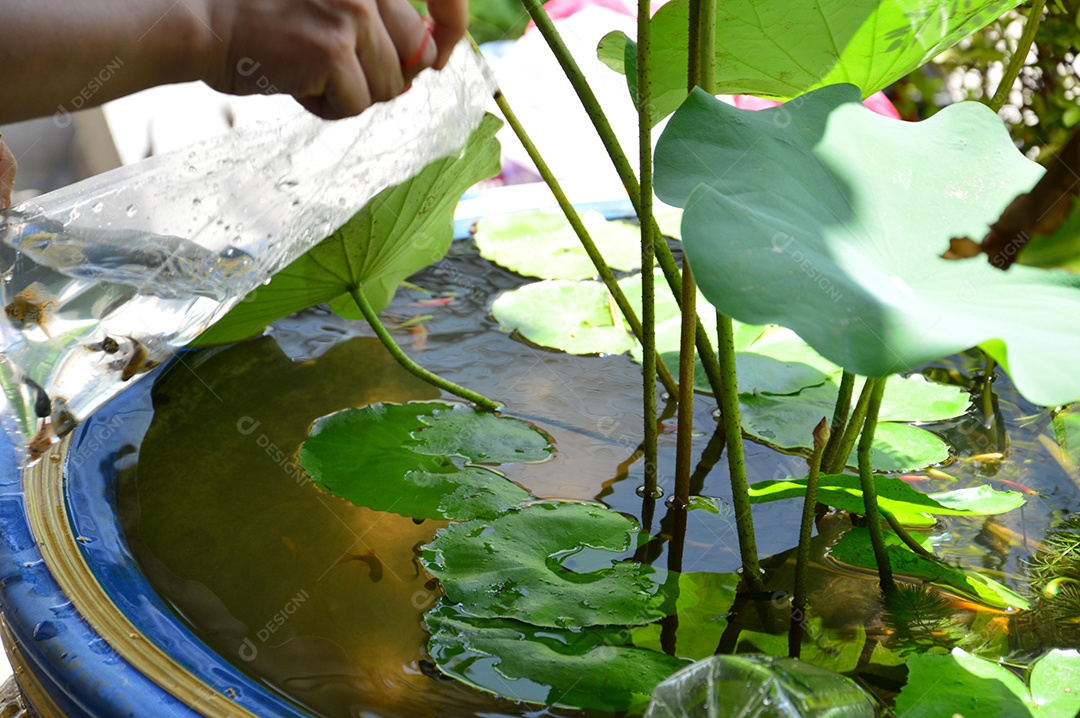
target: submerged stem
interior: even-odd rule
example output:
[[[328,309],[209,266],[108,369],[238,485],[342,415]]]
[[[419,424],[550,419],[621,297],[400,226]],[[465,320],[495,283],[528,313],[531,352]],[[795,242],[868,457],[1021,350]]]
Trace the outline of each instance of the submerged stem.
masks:
[[[914,552],[922,557],[934,560],[937,558],[934,554],[923,547],[891,513],[882,509],[881,513],[889,524],[891,528],[908,547]]]
[[[520,0],[552,51],[578,96],[609,156],[636,212],[640,214],[642,193],[639,181],[594,93],[550,18],[544,10],[541,0]],[[695,343],[707,377],[715,394],[719,394],[720,380],[720,371],[716,356],[703,325],[699,321]],[[656,259],[662,270],[672,295],[680,303],[681,291],[681,279],[678,266],[670,249],[665,241],[657,241],[655,245]],[[654,219],[652,223],[654,237],[662,236]]]
[[[995,112],[999,112],[1004,105],[1015,81],[1019,75],[1025,63],[1041,22],[1046,0],[1033,0],[1027,16],[1022,34],[994,95],[987,104]]]
[[[809,462],[809,470],[801,523],[796,563],[791,628],[789,634],[789,657],[799,658],[801,650],[801,638],[803,621],[795,619],[805,617],[805,610],[808,603],[806,592],[806,581],[810,556],[810,542],[812,537],[815,509],[817,501],[816,497],[822,460],[831,432],[827,421],[824,417],[813,431],[814,447]]]
[[[677,393],[678,387],[668,368],[661,362],[655,361],[655,342],[651,352],[647,349],[642,323],[618,283],[616,279],[560,185],[501,92],[497,91],[493,97],[504,117],[521,142],[557,201],[593,263],[599,275],[618,306],[631,331],[645,349],[645,356],[653,355],[657,373],[666,390],[673,395]],[[651,280],[651,273],[642,271],[643,282],[648,274]]]
[[[495,411],[501,408],[499,404],[477,393],[460,386],[423,368],[406,355],[384,326],[360,287],[350,287],[349,292],[360,310],[386,349],[400,365],[415,376],[437,387],[471,402],[485,411]]]
[[[858,447],[858,464],[861,488],[863,493],[864,511],[879,574],[881,589],[887,593],[895,589],[891,566],[885,544],[875,486],[873,480],[871,458],[871,451],[877,424],[877,419],[887,378],[868,378],[863,391],[863,395],[870,394]]]
[[[644,483],[646,496],[655,496],[658,484],[658,443],[656,377],[658,365],[655,331],[655,280],[652,270],[655,260],[655,224],[653,212],[651,79],[651,65],[648,60],[651,44],[650,20],[651,0],[639,0],[638,9],[637,85],[638,89],[637,105],[639,116],[639,151],[641,198],[638,214],[641,229],[642,303],[642,335],[640,339],[643,349],[643,405]]]

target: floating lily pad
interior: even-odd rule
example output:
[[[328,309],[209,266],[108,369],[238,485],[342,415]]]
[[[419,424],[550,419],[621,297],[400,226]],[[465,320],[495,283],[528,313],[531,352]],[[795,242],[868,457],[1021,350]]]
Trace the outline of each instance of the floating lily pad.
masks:
[[[922,468],[945,460],[949,454],[948,446],[942,439],[924,429],[891,421],[935,421],[962,415],[970,404],[968,395],[957,387],[925,381],[920,375],[907,378],[891,377],[887,383],[872,453],[872,462],[875,469],[885,471],[908,471]],[[748,434],[770,445],[787,450],[807,450],[812,448],[812,431],[821,419],[832,416],[839,387],[839,377],[833,376],[823,385],[804,389],[792,396],[744,395],[740,397],[743,427]],[[848,463],[854,466],[857,462],[854,449]],[[856,395],[863,381],[857,380]]]
[[[713,655],[728,624],[727,617],[730,612],[740,580],[736,574],[694,573],[677,574],[678,595],[675,601],[678,623],[675,634],[675,656],[697,660]],[[663,653],[662,638],[663,628],[658,622],[630,629],[634,645]]]
[[[474,616],[488,618],[514,618],[534,625],[566,628],[599,625],[641,625],[660,617],[663,597],[658,594],[650,566],[622,560],[636,548],[641,530],[634,520],[599,505],[563,502],[537,502],[490,519],[475,520],[442,529],[424,549],[422,558],[425,568],[442,582],[447,598]]]
[[[1018,152],[996,114],[978,103],[957,103],[921,123],[898,123],[863,108],[857,88],[844,85],[820,89],[780,108],[755,112],[737,110],[697,90],[669,122],[656,151],[657,194],[668,203],[684,205],[683,242],[702,291],[719,310],[749,324],[775,323],[791,327],[824,357],[860,375],[885,377],[979,344],[1007,369],[1019,391],[1035,404],[1058,405],[1080,397],[1080,374],[1060,358],[1080,354],[1080,277],[1018,266],[1003,273],[983,262],[950,262],[937,256],[949,236],[978,236],[1009,201],[1041,175],[1042,169]]]
[[[503,293],[493,302],[492,313],[505,331],[515,331],[530,342],[574,354],[619,354],[627,352],[636,344],[636,340],[626,329],[618,309],[604,285],[599,282],[578,282],[559,280],[550,280],[526,285],[517,289]]]
[[[958,4],[947,0],[923,0],[917,3],[871,0],[823,0],[815,2],[784,0],[739,0],[718,4],[716,15],[716,92],[724,94],[746,94],[785,100],[825,85],[847,82],[858,85],[864,97],[881,90],[1019,4],[1020,0],[996,0]],[[653,109],[656,122],[676,109],[686,95],[688,58],[688,0],[672,0],[653,15],[651,50]],[[627,36],[618,31],[603,38],[598,49],[599,58],[612,68],[627,75],[636,97],[636,50]]]
[[[473,464],[540,462],[550,457],[551,447],[545,436],[523,421],[479,413],[466,406],[435,403],[418,403],[403,405],[377,404],[358,409],[348,409],[317,420],[299,453],[299,463],[320,488],[361,506],[411,517],[462,520],[495,515],[535,496],[491,470]]]
[[[350,318],[362,317],[348,290],[359,285],[376,312],[385,309],[403,279],[443,257],[453,240],[453,214],[460,196],[472,185],[498,172],[500,149],[494,135],[503,122],[488,114],[473,133],[462,152],[429,164],[415,178],[380,192],[345,225],[275,275],[267,285],[258,288],[197,339],[194,345],[205,346],[242,340],[258,334],[271,322],[306,308],[328,301],[335,312]]]
[[[883,476],[874,476],[874,482],[880,507],[889,512],[902,524],[910,526],[932,526],[935,522],[933,515],[993,515],[1006,513],[1024,504],[1025,500],[1019,492],[1000,492],[987,485],[936,494],[921,493],[902,480]],[[865,510],[860,480],[857,475],[820,475],[817,498],[820,503],[854,513],[863,514]],[[805,496],[806,478],[758,482],[750,486],[750,503],[764,503],[778,500]]]
[[[566,217],[561,211],[534,211],[486,217],[476,223],[475,241],[482,257],[524,276],[570,280],[585,279],[597,276],[595,268]],[[640,228],[627,222],[609,221],[600,213],[590,210],[580,214],[582,221],[601,254],[612,269],[628,271],[641,268]]]
[[[475,687],[514,700],[553,706],[611,711],[625,711],[644,707],[657,684],[690,662],[629,645],[627,631],[615,628],[590,628],[571,630],[538,627],[507,619],[480,619],[463,614],[457,607],[441,603],[423,619],[432,635],[428,652],[444,673]]]
[[[1007,587],[984,575],[920,556],[904,545],[900,538],[890,531],[885,533],[885,542],[893,572],[898,575],[919,579],[946,586],[970,596],[987,605],[998,608],[1028,608],[1028,601]],[[831,550],[831,555],[835,560],[852,565],[875,570],[877,566],[867,529],[858,527],[847,532]]]
[[[995,662],[983,659],[957,648],[947,655],[921,654],[908,659],[908,680],[897,698],[896,712],[906,718],[937,718],[941,716],[1000,716],[1040,718],[1074,718],[1080,711],[1080,692],[1076,688],[1080,680],[1080,654],[1075,650],[1054,649],[1035,663],[1030,674],[1030,687],[1011,670]]]
[[[733,322],[739,393],[793,394],[804,388],[821,384],[841,369],[822,357],[791,331],[783,327],[751,325]],[[678,375],[681,322],[681,314],[672,294],[668,291],[662,273],[656,270],[656,339],[657,351],[674,375]],[[698,314],[715,347],[716,343],[716,311],[699,292],[697,304]],[[639,274],[623,279],[619,283],[631,304],[641,312],[641,278]],[[711,394],[707,378],[698,360],[694,389]],[[630,353],[636,361],[641,362],[641,346],[636,342]]]
[[[634,339],[606,288],[598,281],[547,281],[527,285],[504,293],[493,303],[492,312],[504,330],[515,331],[533,343],[575,354],[620,354],[629,350],[636,361],[641,362],[641,345]],[[787,328],[745,325],[735,322],[736,361],[741,393],[791,394],[807,387],[822,384],[840,369],[823,358]],[[678,307],[657,269],[658,287],[656,298],[656,338],[658,352],[671,370],[677,375],[681,318]],[[641,279],[639,274],[619,280],[620,286],[641,317]],[[698,313],[716,345],[715,310],[699,295]],[[712,392],[702,369],[695,374],[695,390]]]

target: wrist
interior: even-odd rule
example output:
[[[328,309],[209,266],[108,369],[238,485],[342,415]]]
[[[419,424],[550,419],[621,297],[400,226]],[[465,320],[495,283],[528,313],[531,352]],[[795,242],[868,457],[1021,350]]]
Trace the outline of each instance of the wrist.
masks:
[[[156,79],[155,84],[165,84],[209,79],[212,68],[220,65],[225,53],[224,44],[214,30],[213,3],[209,0],[187,0],[173,3],[169,0],[165,0],[161,3],[163,13],[138,41],[140,54]]]

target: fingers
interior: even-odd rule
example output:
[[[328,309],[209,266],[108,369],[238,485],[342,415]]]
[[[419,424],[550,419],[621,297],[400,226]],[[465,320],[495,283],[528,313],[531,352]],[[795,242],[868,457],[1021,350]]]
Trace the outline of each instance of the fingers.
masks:
[[[14,156],[4,142],[0,139],[0,210],[10,207],[12,193],[17,169],[17,164]]]
[[[415,76],[424,69],[432,66],[437,56],[437,48],[432,39],[430,26],[416,11],[407,0],[379,0],[379,9],[387,31],[397,49],[399,62],[405,84],[409,84]]]
[[[469,24],[468,0],[427,0],[428,10],[434,22],[433,34],[438,50],[433,67],[440,70],[446,65],[455,46],[465,34]]]
[[[367,80],[358,57],[354,54],[334,65],[321,94],[310,96],[297,96],[296,99],[310,112],[326,120],[336,120],[354,116],[359,114],[374,102]]]

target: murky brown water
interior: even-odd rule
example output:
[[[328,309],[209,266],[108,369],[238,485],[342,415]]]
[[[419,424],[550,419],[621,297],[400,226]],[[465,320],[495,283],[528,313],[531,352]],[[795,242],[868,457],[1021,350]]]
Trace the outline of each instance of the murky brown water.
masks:
[[[184,355],[154,387],[155,419],[142,445],[137,471],[121,485],[121,511],[133,550],[156,589],[212,648],[309,709],[327,717],[378,716],[386,717],[535,715],[538,709],[516,705],[428,675],[421,614],[437,600],[437,590],[416,562],[416,547],[430,540],[439,524],[370,511],[325,494],[305,482],[293,458],[313,419],[343,408],[380,401],[433,400],[438,392],[405,373],[360,326],[317,311],[278,324],[274,336],[221,350]],[[627,357],[574,357],[528,346],[501,332],[485,310],[496,293],[523,281],[476,259],[468,243],[458,242],[447,259],[411,280],[439,296],[456,295],[444,306],[421,305],[424,293],[403,289],[384,319],[404,321],[423,314],[433,315],[421,328],[396,332],[400,343],[426,367],[504,403],[507,413],[532,420],[556,439],[557,459],[540,465],[501,467],[507,476],[540,496],[600,500],[618,510],[641,517],[640,463],[627,463],[640,439],[640,369]],[[969,419],[938,427],[957,447],[961,460],[941,469],[959,480],[930,479],[925,490],[942,490],[987,482],[1002,490],[1004,478],[1036,491],[1023,509],[1002,517],[951,520],[940,554],[988,570],[1014,587],[1023,585],[1019,561],[1056,516],[1080,507],[1078,487],[1037,438],[1048,434],[1048,414],[1026,404],[999,381],[1010,446],[998,436],[983,437]],[[812,579],[825,626],[881,633],[875,580],[831,565]],[[730,572],[738,567],[737,539],[730,515],[691,511],[682,566],[685,571]],[[799,502],[789,501],[755,508],[759,546],[775,587],[789,590],[792,570],[787,554],[797,538]],[[803,461],[748,443],[750,481],[778,478],[803,470]],[[722,456],[714,469],[696,474],[698,492],[728,501],[727,472]],[[710,454],[712,398],[698,397],[696,450]],[[784,630],[787,620],[762,607],[744,609],[741,623]],[[671,489],[675,433],[661,436],[663,485]],[[863,683],[886,694],[902,681],[902,669]],[[948,364],[970,375],[979,370],[975,358],[960,357]],[[1001,450],[1011,453],[1005,462],[963,460]],[[669,529],[660,504],[646,531]],[[822,555],[830,534],[843,527],[833,521],[815,543]],[[666,542],[654,561],[667,563]]]

